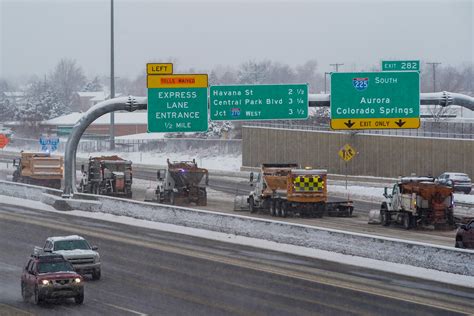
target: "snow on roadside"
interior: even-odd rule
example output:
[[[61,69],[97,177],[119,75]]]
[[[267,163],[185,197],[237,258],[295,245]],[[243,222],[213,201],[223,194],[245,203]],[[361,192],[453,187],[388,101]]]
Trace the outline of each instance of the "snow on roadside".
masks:
[[[167,158],[171,161],[180,161],[184,160],[191,161],[195,158],[198,166],[212,170],[239,171],[242,164],[242,158],[241,154],[235,155],[227,155],[223,156],[218,153],[212,152],[204,152],[201,150],[195,150],[197,151],[192,151],[169,153],[156,152],[158,153],[148,152],[144,153],[140,152],[125,152],[119,153],[119,156],[124,159],[131,160],[135,163],[139,164],[162,165],[166,165]],[[112,155],[118,154],[113,152],[99,152],[83,153],[79,152],[78,157],[87,158],[91,156]]]
[[[449,273],[423,268],[348,255],[298,246],[291,245],[230,234],[215,232],[187,227],[148,221],[122,216],[118,216],[99,212],[95,213],[80,211],[69,211],[67,213],[55,210],[50,206],[34,201],[27,201],[20,199],[7,196],[1,196],[2,202],[4,203],[38,209],[39,210],[64,214],[68,214],[74,216],[91,218],[129,225],[139,227],[163,231],[230,243],[259,248],[296,255],[339,263],[344,262],[345,264],[403,275],[422,279],[429,280],[466,287],[474,288],[474,277]]]

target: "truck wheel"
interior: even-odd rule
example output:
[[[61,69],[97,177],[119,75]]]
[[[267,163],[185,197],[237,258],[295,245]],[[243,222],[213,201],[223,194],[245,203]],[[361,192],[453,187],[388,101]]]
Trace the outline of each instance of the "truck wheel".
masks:
[[[25,287],[25,285],[22,281],[21,283],[21,292],[23,300],[23,301],[27,302],[31,296],[30,294],[29,296]]]
[[[465,248],[463,244],[462,240],[457,240],[455,244],[455,248]]]
[[[101,276],[101,270],[94,270],[92,273],[92,279],[95,280],[100,280]]]
[[[276,202],[273,200],[271,200],[270,203],[270,215],[274,217],[277,215],[276,208]]]
[[[34,302],[37,306],[38,305],[42,303],[42,299],[39,294],[38,288],[36,287],[35,286],[34,295]]]
[[[83,303],[84,299],[84,294],[83,292],[79,294],[74,298],[76,304],[78,304],[78,305]]]
[[[275,208],[276,212],[276,216],[279,217],[281,217],[281,202],[280,200],[276,200],[275,204],[276,204]]]
[[[287,216],[288,215],[286,202],[282,202],[280,207],[280,211],[281,217],[286,218]]]
[[[256,211],[254,199],[253,197],[249,197],[249,207],[250,213],[255,213]]]
[[[407,213],[405,215],[404,213],[403,220],[403,227],[407,230],[409,230],[411,226],[411,214]]]
[[[390,223],[388,219],[389,214],[388,213],[386,210],[382,210],[380,211],[381,215],[381,222],[383,226],[389,226]]]
[[[19,182],[19,174],[18,170],[16,170],[13,172],[12,181],[15,182]]]

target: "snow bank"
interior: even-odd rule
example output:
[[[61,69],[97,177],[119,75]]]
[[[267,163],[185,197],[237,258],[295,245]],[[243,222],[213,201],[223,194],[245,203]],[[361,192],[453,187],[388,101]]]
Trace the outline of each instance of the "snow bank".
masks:
[[[385,238],[363,234],[352,233],[336,230],[269,220],[257,219],[244,216],[226,214],[150,203],[121,200],[123,199],[99,196],[98,201],[102,202],[101,212],[170,224],[207,230],[266,240],[281,243],[334,252],[344,254],[409,265],[453,273],[474,276],[474,251],[458,249],[415,242],[411,242],[390,238]]]
[[[101,220],[157,230],[169,232],[213,240],[265,249],[334,262],[343,262],[349,265],[361,267],[403,275],[455,285],[474,288],[474,277],[463,275],[444,272],[395,263],[347,255],[321,250],[302,247],[293,245],[283,244],[271,241],[240,236],[175,225],[136,219],[128,217],[102,213],[94,213],[75,210],[67,213],[70,215],[80,217],[93,218]],[[58,213],[58,211],[53,208],[42,203],[4,196],[2,202],[12,205],[28,207],[32,207],[39,210]]]
[[[83,203],[95,200],[101,204],[100,208],[88,209],[93,211],[151,221],[212,231],[216,232],[261,239],[274,242],[327,251],[336,253],[385,261],[464,275],[474,276],[474,251],[407,241],[391,238],[384,238],[365,234],[349,233],[338,230],[254,218],[186,208],[126,200],[110,197],[78,194],[74,196],[89,199]],[[44,188],[0,181],[0,194],[39,201],[43,193],[51,190]],[[81,208],[80,202],[77,207]]]

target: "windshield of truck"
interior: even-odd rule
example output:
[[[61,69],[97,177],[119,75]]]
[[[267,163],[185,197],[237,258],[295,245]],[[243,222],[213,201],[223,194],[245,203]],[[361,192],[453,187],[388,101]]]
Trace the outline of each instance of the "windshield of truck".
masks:
[[[91,248],[85,240],[64,240],[62,241],[58,241],[54,243],[54,251],[61,250],[72,250],[79,249],[88,250]]]
[[[58,261],[54,262],[42,262],[38,264],[38,273],[48,273],[74,271],[73,267],[72,266],[69,262],[65,261]]]

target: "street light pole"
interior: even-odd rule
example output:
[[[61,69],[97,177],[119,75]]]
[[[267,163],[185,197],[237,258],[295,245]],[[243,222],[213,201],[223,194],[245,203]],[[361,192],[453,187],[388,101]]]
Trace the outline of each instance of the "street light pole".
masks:
[[[436,92],[436,66],[442,63],[439,62],[428,62],[426,63],[432,65],[433,69],[432,72],[433,70],[433,92]]]
[[[110,80],[111,80],[110,85],[110,99],[116,98],[115,97],[115,87],[114,64],[114,11],[113,0],[111,0],[111,59]],[[114,150],[115,148],[115,125],[114,127],[115,121],[114,112],[110,112],[110,150]]]
[[[333,63],[335,64],[331,64],[329,65],[335,67],[335,72],[339,72],[338,71],[339,66],[345,65],[342,63]]]

